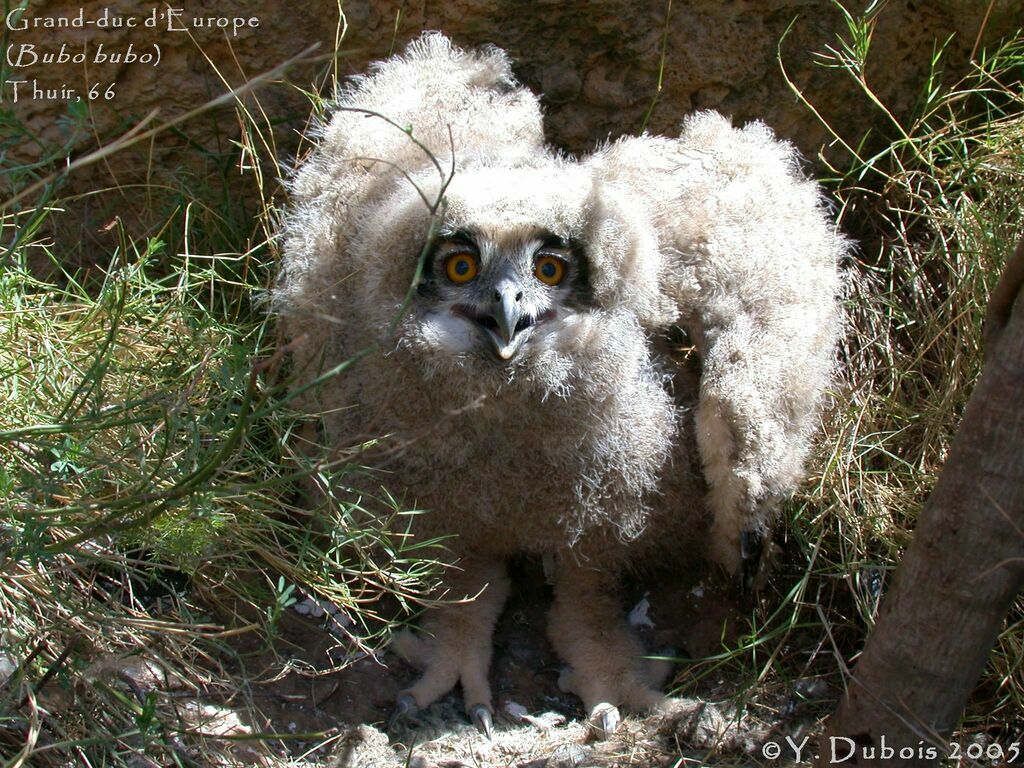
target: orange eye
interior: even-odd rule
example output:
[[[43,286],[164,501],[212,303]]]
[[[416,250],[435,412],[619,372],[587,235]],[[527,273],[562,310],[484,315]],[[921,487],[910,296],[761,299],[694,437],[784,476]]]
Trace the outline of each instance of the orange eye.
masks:
[[[565,275],[565,262],[558,258],[553,256],[544,255],[539,257],[535,261],[535,276],[542,282],[551,286],[555,286],[561,283]]]
[[[460,284],[466,283],[473,279],[477,274],[478,270],[477,262],[474,256],[468,253],[457,253],[447,258],[445,264],[445,268],[447,276],[453,283]]]

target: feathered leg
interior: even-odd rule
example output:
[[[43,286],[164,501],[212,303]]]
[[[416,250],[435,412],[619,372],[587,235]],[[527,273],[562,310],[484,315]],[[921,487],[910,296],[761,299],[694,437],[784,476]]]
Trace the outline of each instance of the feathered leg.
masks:
[[[454,598],[467,597],[474,598],[467,602],[444,606],[428,614],[421,636],[406,632],[397,633],[392,642],[393,649],[408,661],[424,671],[416,683],[399,694],[392,723],[427,706],[461,682],[466,711],[476,726],[487,736],[491,734],[493,707],[488,675],[492,654],[492,637],[495,625],[508,596],[509,582],[503,561],[468,558],[461,563],[461,569],[449,581],[449,595]]]
[[[572,667],[562,684],[581,698],[593,724],[602,736],[613,730],[619,719],[617,708],[620,704],[638,712],[656,708],[664,699],[664,695],[653,687],[654,668],[642,658],[645,652],[639,640],[630,630],[625,620],[623,608],[616,598],[616,584],[613,574],[574,562],[570,555],[559,561],[556,575],[554,601],[548,619],[548,633],[555,650]]]

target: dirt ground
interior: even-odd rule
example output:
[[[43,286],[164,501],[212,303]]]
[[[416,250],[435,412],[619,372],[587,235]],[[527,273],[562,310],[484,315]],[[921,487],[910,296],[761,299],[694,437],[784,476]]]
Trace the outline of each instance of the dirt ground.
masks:
[[[796,732],[802,727],[781,702],[774,709],[776,717],[763,717],[774,707],[747,708],[739,715],[731,702],[736,687],[728,680],[712,679],[701,685],[698,697],[668,699],[665,711],[644,717],[628,716],[607,740],[599,740],[588,725],[579,699],[558,689],[562,665],[545,637],[545,614],[551,598],[539,561],[513,563],[514,592],[496,630],[491,677],[497,713],[493,740],[486,739],[467,721],[457,689],[412,719],[388,730],[387,724],[397,693],[415,678],[416,671],[387,650],[331,673],[318,672],[334,666],[345,619],[333,606],[320,607],[311,599],[296,604],[284,622],[276,653],[239,648],[239,657],[248,659],[247,679],[258,680],[246,694],[259,715],[247,725],[254,731],[294,735],[286,742],[292,760],[299,758],[318,764],[364,768],[486,766],[516,766],[520,768],[582,768],[586,766],[669,766],[720,761],[729,765],[759,764],[761,744],[773,734]],[[687,660],[719,653],[723,640],[744,629],[743,613],[730,588],[706,573],[636,578],[623,587],[623,609],[652,654],[674,657],[676,683],[685,679]],[[326,731],[337,734],[332,741],[301,736]]]

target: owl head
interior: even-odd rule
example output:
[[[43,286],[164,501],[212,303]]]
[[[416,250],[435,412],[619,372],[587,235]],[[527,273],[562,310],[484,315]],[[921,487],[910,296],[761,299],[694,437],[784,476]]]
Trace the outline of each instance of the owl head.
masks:
[[[554,154],[541,147],[528,157],[495,154],[458,167],[453,177],[442,179],[428,168],[392,180],[360,217],[345,243],[349,272],[362,288],[349,294],[355,316],[369,329],[393,329],[396,313],[406,308],[395,337],[380,339],[383,345],[415,358],[427,375],[463,376],[474,384],[539,384],[545,392],[565,390],[569,378],[587,376],[587,366],[609,370],[609,357],[636,358],[645,348],[641,318],[652,315],[650,296],[657,293],[658,277],[652,270],[657,250],[650,225],[628,203],[615,199],[614,190],[597,182],[593,167]],[[441,199],[445,200],[435,218],[423,199]]]
[[[430,370],[472,369],[475,374],[510,379],[529,365],[565,366],[574,351],[604,347],[610,351],[638,339],[611,338],[615,322],[635,328],[661,325],[676,311],[660,290],[657,239],[646,208],[617,185],[603,183],[599,163],[560,156],[546,145],[537,96],[515,82],[507,56],[496,48],[462,51],[441,35],[428,33],[339,93],[339,108],[320,129],[320,145],[291,181],[296,205],[285,223],[286,258],[274,294],[278,308],[319,345],[330,344],[329,338],[353,337],[415,353]],[[395,338],[383,338],[402,309],[406,311]],[[597,324],[595,315],[614,315]],[[442,203],[434,216],[429,203]]]
[[[589,255],[583,241],[588,188],[586,175],[569,164],[553,162],[515,166],[489,165],[457,173],[446,189],[444,212],[432,240],[427,240],[430,221],[422,204],[399,185],[388,209],[404,212],[371,236],[370,253],[396,238],[402,240],[404,254],[383,267],[381,287],[396,299],[409,287],[418,259],[424,257],[407,317],[401,325],[399,344],[419,351],[432,367],[454,366],[511,378],[541,352],[567,348],[582,319],[597,309],[591,283]]]

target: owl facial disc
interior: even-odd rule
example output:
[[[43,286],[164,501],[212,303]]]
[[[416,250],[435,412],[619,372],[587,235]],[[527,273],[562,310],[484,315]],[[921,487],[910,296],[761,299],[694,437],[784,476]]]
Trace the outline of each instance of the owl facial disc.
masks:
[[[546,324],[545,337],[557,328],[557,322],[571,316],[585,292],[582,288],[581,262],[566,240],[538,228],[526,229],[522,227],[484,231],[467,229],[456,230],[441,238],[435,246],[431,265],[418,289],[423,305],[434,319],[431,332],[445,354],[469,354],[508,363],[527,351],[539,325]]]

